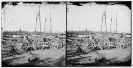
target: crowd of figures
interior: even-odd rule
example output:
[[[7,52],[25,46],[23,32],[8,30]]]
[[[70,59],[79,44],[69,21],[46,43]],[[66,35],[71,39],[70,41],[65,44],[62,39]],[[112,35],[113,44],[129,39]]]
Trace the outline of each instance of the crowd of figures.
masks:
[[[74,50],[81,51],[86,53],[91,51],[94,50],[105,50],[106,49],[107,50],[115,48],[122,48],[122,49],[131,47],[131,36],[126,35],[122,34],[91,34],[93,35],[88,35],[84,36],[80,37],[82,36],[78,37],[68,37],[67,42],[69,46],[68,47],[70,50]]]
[[[9,37],[5,36],[5,38],[3,35],[2,40],[2,53],[3,57],[6,55],[10,55],[22,53],[31,51],[32,50],[38,50],[53,49],[58,49],[62,48],[66,45],[65,40],[65,39],[52,36],[51,37],[49,36],[45,37],[47,36],[39,36],[25,35],[26,36],[14,37]]]

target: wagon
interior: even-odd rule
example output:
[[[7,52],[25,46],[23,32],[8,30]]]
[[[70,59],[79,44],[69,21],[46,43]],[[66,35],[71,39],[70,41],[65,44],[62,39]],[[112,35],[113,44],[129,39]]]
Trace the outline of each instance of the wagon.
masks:
[[[86,39],[83,39],[82,43],[81,41],[81,46],[80,47],[82,50],[83,51],[87,53],[88,52],[89,52],[95,48],[96,46],[94,41],[90,39],[84,38]]]

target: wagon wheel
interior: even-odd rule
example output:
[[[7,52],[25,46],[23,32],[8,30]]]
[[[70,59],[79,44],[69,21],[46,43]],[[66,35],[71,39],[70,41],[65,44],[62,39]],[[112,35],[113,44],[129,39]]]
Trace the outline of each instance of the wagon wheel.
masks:
[[[81,47],[82,51],[87,52],[88,52],[87,46],[86,45],[82,45]]]
[[[110,43],[109,39],[108,38],[104,38],[100,40],[102,41],[100,42],[102,46],[103,49],[109,49]]]
[[[120,45],[120,47],[124,49],[126,45],[126,43],[125,42],[121,42]]]
[[[54,47],[54,46],[51,42],[50,45],[50,49]]]
[[[91,39],[91,40],[88,41],[89,45],[88,46],[89,49],[94,49],[96,46],[95,41]]]
[[[59,48],[63,48],[63,43],[61,42],[59,42]]]
[[[126,43],[125,48],[129,48],[131,45],[131,39],[130,38],[126,38],[125,41]]]
[[[104,42],[100,39],[97,44],[97,47],[101,50],[103,50]]]
[[[65,44],[65,42],[63,41],[60,42],[60,47],[63,48]]]
[[[70,46],[71,50],[77,50],[77,44],[74,44]]]
[[[33,43],[29,46],[35,50],[37,50],[36,45],[37,45],[35,41],[33,41]]]
[[[92,49],[91,50],[95,48],[95,46],[96,48],[95,43],[91,43],[88,45],[88,49]]]
[[[37,43],[37,49],[40,50],[42,48],[43,42],[40,40],[38,40]]]
[[[59,47],[58,48],[58,44],[59,43],[55,42],[53,44],[54,49],[58,49]]]
[[[126,48],[129,48],[131,45],[131,41],[130,40],[126,42]]]
[[[43,41],[39,41],[38,44],[39,49],[42,49],[44,44],[44,42]]]
[[[58,44],[54,42],[52,42],[50,48],[54,49],[58,49]]]
[[[119,40],[115,43],[117,44],[117,48],[123,48],[124,50],[126,43],[124,42],[125,41]]]
[[[62,42],[57,42],[58,46],[58,48],[63,48],[63,46]]]
[[[120,48],[119,44],[117,44],[121,41],[120,40],[116,40],[118,41],[115,41],[115,44],[116,48]]]
[[[61,47],[60,42],[56,42],[56,49],[59,49]]]
[[[44,43],[41,49],[42,50],[49,47],[49,44],[48,43]]]
[[[110,44],[110,42],[106,42],[104,46],[104,49],[108,49],[106,50],[110,49],[111,42]]]
[[[85,52],[89,52],[96,47],[95,44],[96,43],[83,43],[82,46],[82,50]]]
[[[28,49],[28,43],[24,43],[21,47],[21,49],[26,50]]]

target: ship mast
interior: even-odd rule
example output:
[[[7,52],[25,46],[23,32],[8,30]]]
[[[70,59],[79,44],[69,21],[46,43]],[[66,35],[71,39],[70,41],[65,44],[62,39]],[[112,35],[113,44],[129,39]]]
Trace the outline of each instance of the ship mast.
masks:
[[[41,22],[40,11],[40,5],[39,7],[39,16],[40,28],[40,33],[41,31]]]
[[[106,31],[107,33],[107,29],[106,20],[106,5],[105,8],[105,25]]]
[[[102,33],[102,29],[103,19],[103,9],[102,11],[102,18],[101,27],[101,31]]]
[[[37,16],[36,17],[36,21],[35,30],[36,33],[37,23]],[[36,16],[37,15],[37,10],[36,8]]]
[[[40,33],[41,31],[41,22],[40,11],[40,5],[39,7],[39,12],[38,13],[36,12],[37,13],[36,20],[35,33],[37,30],[36,31],[38,19],[39,17],[40,27]],[[37,9],[36,10],[37,12]]]
[[[46,17],[47,13],[47,9],[46,8],[45,20],[44,31],[45,33],[46,31],[45,32],[46,26],[47,18]]]
[[[51,7],[50,9],[50,33],[52,33],[52,30],[51,19],[52,21],[51,16]]]
[[[112,20],[112,10],[111,13],[111,17],[110,28],[110,32],[111,32]]]
[[[117,9],[116,11],[116,34],[117,32]]]

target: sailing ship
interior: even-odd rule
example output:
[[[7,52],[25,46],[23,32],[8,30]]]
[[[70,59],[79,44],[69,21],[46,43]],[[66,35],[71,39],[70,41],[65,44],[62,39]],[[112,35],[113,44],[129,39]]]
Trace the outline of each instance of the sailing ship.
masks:
[[[40,24],[40,27],[39,25],[40,29],[40,32],[42,32],[41,27],[42,29],[41,24],[41,18],[40,11],[40,7],[39,5],[39,9],[38,13],[36,8],[36,10],[37,14],[36,19],[35,32],[37,32],[37,25]],[[48,32],[52,33],[52,25],[51,21],[52,23],[51,12],[51,6],[50,8],[50,24],[49,22],[50,26],[50,31]],[[45,20],[44,29],[44,33],[46,33],[46,29],[47,21],[47,16],[46,18],[47,14],[47,10],[46,8]]]
[[[103,31],[103,27],[105,27],[106,33],[107,31],[107,23],[106,18],[107,20],[107,14],[106,7],[105,5],[105,10],[103,11],[102,9],[102,16],[101,29],[101,33]],[[112,20],[113,22],[112,15],[112,11],[111,9],[111,14],[110,27],[110,32],[112,32],[112,28],[111,28],[113,23]],[[115,21],[116,19],[115,24],[116,22],[115,26],[116,28],[114,32],[115,33],[117,33],[117,9],[116,11],[116,17]],[[105,26],[103,26],[104,24]]]

